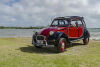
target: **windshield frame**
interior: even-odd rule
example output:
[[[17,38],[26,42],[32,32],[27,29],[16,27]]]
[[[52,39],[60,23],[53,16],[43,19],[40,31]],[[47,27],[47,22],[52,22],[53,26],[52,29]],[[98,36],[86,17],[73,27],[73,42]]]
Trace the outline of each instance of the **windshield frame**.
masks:
[[[68,27],[70,23],[70,21],[66,19],[54,19],[51,24],[50,27],[57,27],[55,26],[60,27]],[[59,25],[60,22],[59,21],[60,21],[64,21],[64,25]],[[57,21],[58,21],[57,23],[59,24],[57,25],[53,25],[54,21]],[[67,21],[68,24],[67,25],[65,21]]]

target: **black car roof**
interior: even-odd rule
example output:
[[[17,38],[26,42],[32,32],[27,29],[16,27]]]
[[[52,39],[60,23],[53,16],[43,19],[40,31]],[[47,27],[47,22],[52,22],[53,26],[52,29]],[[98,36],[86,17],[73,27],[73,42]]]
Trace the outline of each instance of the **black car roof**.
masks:
[[[79,19],[83,20],[85,18],[78,16],[66,16],[64,17],[59,17],[55,18],[55,20],[58,19]]]

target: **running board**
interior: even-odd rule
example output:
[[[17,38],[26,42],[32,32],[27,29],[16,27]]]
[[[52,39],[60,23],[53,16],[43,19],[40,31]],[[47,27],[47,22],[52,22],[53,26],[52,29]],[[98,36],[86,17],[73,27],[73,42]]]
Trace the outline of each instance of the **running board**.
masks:
[[[74,42],[82,40],[83,38],[79,39],[78,39],[70,41],[70,42]]]

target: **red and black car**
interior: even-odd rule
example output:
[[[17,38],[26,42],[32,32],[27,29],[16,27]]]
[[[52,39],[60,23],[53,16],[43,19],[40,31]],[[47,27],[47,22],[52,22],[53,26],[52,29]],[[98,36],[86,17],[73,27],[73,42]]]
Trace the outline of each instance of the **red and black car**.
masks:
[[[43,47],[41,46],[54,45],[56,48],[57,46],[57,51],[60,52],[66,51],[65,50],[67,46],[68,44],[69,46],[69,43],[74,41],[83,40],[84,45],[87,45],[88,44],[90,35],[88,30],[87,30],[85,22],[83,17],[77,16],[67,16],[65,17],[60,17],[54,18],[54,19],[51,24],[50,27],[49,27],[45,29],[40,32],[37,32],[33,35],[32,44],[35,44],[33,45],[37,48]]]

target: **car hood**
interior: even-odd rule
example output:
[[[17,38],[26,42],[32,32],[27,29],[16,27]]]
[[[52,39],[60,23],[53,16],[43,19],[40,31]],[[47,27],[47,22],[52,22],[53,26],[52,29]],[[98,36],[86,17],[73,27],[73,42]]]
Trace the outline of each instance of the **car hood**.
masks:
[[[47,36],[48,37],[50,35],[49,32],[52,31],[56,32],[62,30],[66,28],[67,27],[50,27],[48,28],[47,28],[41,31],[41,35]]]

